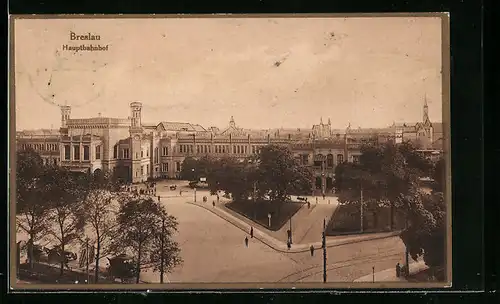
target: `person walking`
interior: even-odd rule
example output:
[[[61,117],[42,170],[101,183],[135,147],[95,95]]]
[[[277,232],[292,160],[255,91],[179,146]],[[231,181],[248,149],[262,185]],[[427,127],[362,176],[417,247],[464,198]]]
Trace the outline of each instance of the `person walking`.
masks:
[[[213,206],[214,208],[215,206],[215,202],[214,200],[212,204]]]
[[[158,195],[157,199],[158,197],[158,202],[160,202],[160,198],[161,199],[159,195]]]
[[[289,239],[287,242],[287,247],[289,251],[291,248],[291,243]]]
[[[318,197],[314,198],[316,199],[316,204],[318,204]]]
[[[248,246],[248,238],[249,237],[245,236],[245,241],[244,239],[245,245],[247,248]]]
[[[255,237],[254,236],[253,231],[253,227],[251,227],[250,232],[251,238]]]
[[[310,247],[310,251],[311,257],[314,256],[314,247],[312,244]]]

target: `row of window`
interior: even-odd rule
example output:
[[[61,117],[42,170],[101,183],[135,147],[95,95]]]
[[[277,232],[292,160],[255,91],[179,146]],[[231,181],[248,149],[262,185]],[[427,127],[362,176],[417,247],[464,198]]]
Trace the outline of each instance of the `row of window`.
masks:
[[[163,172],[167,172],[169,171],[169,167],[168,165],[170,164],[166,163],[162,163],[161,166],[161,171]],[[175,167],[175,171],[178,172],[181,170],[181,164],[180,162],[176,162],[175,165],[176,165]]]
[[[43,143],[39,144],[21,144],[21,148],[22,150],[33,149],[39,151],[57,151],[58,149],[58,144],[46,143]]]
[[[64,159],[68,161],[73,160],[81,160],[82,155],[81,154],[80,146],[78,145],[73,145],[73,158],[71,158],[71,146],[69,145],[64,145]],[[90,146],[88,145],[83,145],[83,160],[86,161],[90,160]],[[95,147],[95,160],[100,160],[101,158],[101,146],[99,145]]]
[[[178,152],[183,153],[194,153],[194,147],[196,147],[196,152],[200,154],[201,153],[218,153],[216,154],[225,153],[231,153],[230,145],[217,145],[213,146],[213,148],[209,145],[178,145]],[[248,154],[248,146],[244,145],[237,145],[233,146],[232,153],[237,154]],[[130,152],[129,148],[122,148],[120,158],[125,159],[130,158]],[[159,148],[155,148],[153,152],[153,160],[155,164],[159,164]],[[162,156],[169,156],[169,147],[162,147]],[[113,158],[119,158],[119,150],[117,145],[114,148]],[[254,154],[258,152],[260,146],[251,146],[251,153]],[[149,149],[146,149],[146,157],[149,157]],[[144,151],[141,151],[141,158],[144,158]],[[139,158],[139,154],[137,152],[135,157]]]

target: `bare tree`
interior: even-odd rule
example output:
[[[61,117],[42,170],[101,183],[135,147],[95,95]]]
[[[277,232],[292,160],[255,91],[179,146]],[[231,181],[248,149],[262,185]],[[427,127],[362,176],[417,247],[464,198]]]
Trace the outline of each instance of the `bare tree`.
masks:
[[[49,220],[51,224],[47,228],[47,233],[53,237],[58,244],[56,247],[56,252],[59,258],[60,266],[60,273],[62,277],[67,261],[65,248],[79,238],[83,233],[85,222],[85,216],[83,207],[81,203],[84,191],[81,184],[81,180],[72,173],[62,168],[54,167],[44,176],[44,181],[47,192],[47,199],[51,202],[52,208],[49,213]]]
[[[116,234],[117,225],[116,218],[117,209],[116,194],[106,189],[93,189],[86,197],[84,202],[85,218],[93,235],[92,239],[95,240],[96,249],[95,256],[95,261],[94,282],[97,283],[99,278],[99,264],[101,257],[106,256],[112,252],[112,243]]]
[[[17,153],[16,191],[17,205],[16,203],[17,218],[16,216],[17,227],[26,232],[29,238],[27,243],[28,257],[31,270],[36,259],[33,248],[34,244],[43,237],[43,235],[47,228],[50,206],[44,199],[45,191],[43,183],[43,177],[46,168],[43,164],[41,157],[33,150],[22,151]]]
[[[177,266],[182,265],[183,261],[180,255],[180,249],[177,242],[173,241],[173,236],[177,231],[178,222],[175,217],[169,215],[165,212],[162,216],[161,225],[161,229],[157,232],[153,241],[150,258],[153,267],[153,271],[160,271],[160,283],[164,283],[164,274],[169,273]]]
[[[164,218],[166,227],[175,227],[177,223],[170,223],[176,218],[170,217],[165,217],[166,213],[162,205],[156,202],[152,198],[145,196],[128,196],[121,203],[120,210],[118,216],[119,232],[114,248],[116,253],[121,250],[124,253],[130,253],[133,257],[136,269],[136,283],[139,283],[140,275],[141,270],[151,268],[152,265],[151,254],[157,250],[158,233],[162,230],[162,221]],[[167,240],[165,232],[163,240]],[[159,255],[164,257],[166,255]]]

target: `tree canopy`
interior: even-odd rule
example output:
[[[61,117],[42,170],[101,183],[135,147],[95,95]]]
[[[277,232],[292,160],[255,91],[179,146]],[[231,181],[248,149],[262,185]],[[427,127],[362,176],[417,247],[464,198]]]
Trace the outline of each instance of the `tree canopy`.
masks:
[[[299,195],[310,194],[312,190],[312,172],[307,168],[300,165],[294,158],[290,150],[286,147],[275,145],[268,145],[261,148],[258,155],[243,159],[238,159],[229,157],[225,157],[217,159],[209,158],[203,158],[199,160],[190,160],[186,162],[189,166],[186,172],[201,172],[206,176],[211,192],[215,193],[220,190],[225,192],[237,200],[245,200],[254,195],[254,189],[257,197],[261,199],[267,197],[270,201],[279,202],[285,202],[291,194],[295,194]]]

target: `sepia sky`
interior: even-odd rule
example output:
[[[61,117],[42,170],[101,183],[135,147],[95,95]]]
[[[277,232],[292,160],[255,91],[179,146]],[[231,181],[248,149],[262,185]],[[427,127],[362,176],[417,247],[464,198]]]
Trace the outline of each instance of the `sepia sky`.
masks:
[[[73,105],[71,118],[97,117],[99,112],[104,117],[130,117],[129,103],[135,101],[143,102],[143,122],[152,123],[171,121],[198,123],[205,127],[214,126],[225,128],[232,114],[238,126],[245,128],[310,128],[322,118],[325,124],[330,117],[333,128],[345,128],[350,122],[353,127],[384,127],[396,122],[421,122],[423,101],[427,97],[431,121],[442,121],[441,72],[441,18],[419,17],[352,18],[292,18],[122,19],[63,19],[53,20],[27,19],[15,21],[15,92],[17,129],[60,128],[60,111],[57,104]],[[75,46],[84,43],[108,45],[108,51],[84,52],[64,51],[63,45]],[[70,31],[80,34],[92,33],[101,36],[101,41],[70,41]]]

